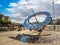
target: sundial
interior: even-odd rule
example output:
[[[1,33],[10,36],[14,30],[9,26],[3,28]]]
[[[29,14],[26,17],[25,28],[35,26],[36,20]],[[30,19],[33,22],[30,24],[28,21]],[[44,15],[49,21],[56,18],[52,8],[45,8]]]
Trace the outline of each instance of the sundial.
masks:
[[[27,42],[30,39],[30,42],[32,42],[32,41],[34,42],[37,41],[41,37],[40,35],[41,33],[44,29],[46,25],[51,21],[51,16],[49,12],[38,12],[38,13],[35,13],[29,16],[28,16],[28,18],[26,18],[23,24],[25,28],[26,28],[30,30],[30,32],[32,32],[32,30],[37,31],[38,33],[37,35],[31,35],[31,33],[30,34],[22,34],[21,37],[20,41],[22,41],[22,42]],[[35,41],[33,41],[34,39]],[[28,32],[27,32],[28,33]],[[33,33],[34,34],[34,33]],[[35,40],[36,39],[36,40]]]

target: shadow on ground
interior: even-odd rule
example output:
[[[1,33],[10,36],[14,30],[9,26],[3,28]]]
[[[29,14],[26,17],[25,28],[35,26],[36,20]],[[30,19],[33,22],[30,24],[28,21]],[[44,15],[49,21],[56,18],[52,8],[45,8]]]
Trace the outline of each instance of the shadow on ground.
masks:
[[[31,43],[37,43],[35,44],[39,43],[43,43],[45,44],[48,43],[53,43],[53,40],[49,37],[45,36],[41,36],[35,35],[37,36],[31,35],[26,35],[25,33],[25,38],[26,36],[27,40],[26,42]],[[14,37],[10,37],[8,38],[14,39],[20,41],[21,37],[21,35],[19,33],[16,37],[12,36]]]

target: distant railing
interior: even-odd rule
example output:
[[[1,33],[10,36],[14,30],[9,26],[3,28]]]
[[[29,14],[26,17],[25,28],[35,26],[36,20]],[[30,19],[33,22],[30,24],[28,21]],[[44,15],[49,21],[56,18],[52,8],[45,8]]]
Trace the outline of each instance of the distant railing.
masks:
[[[54,31],[60,31],[60,25],[55,25],[55,30],[54,28],[53,30],[54,26],[53,28],[54,25],[47,25],[45,28],[45,30]]]
[[[15,27],[0,27],[0,30],[4,31],[2,30],[7,31],[12,31],[18,29]]]

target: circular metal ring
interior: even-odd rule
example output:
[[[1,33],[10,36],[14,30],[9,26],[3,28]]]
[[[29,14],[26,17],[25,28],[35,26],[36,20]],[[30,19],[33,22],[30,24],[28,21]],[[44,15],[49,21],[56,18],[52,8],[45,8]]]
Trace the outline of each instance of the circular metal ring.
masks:
[[[37,29],[39,27],[43,26],[51,21],[51,16],[49,12],[37,12],[39,13],[35,13],[35,14],[30,16],[25,20],[23,25],[25,25],[23,26],[29,29]],[[47,16],[45,20],[44,21],[39,23],[39,24],[34,25],[30,25],[26,22],[33,16],[38,14],[41,14],[39,15],[43,14]]]

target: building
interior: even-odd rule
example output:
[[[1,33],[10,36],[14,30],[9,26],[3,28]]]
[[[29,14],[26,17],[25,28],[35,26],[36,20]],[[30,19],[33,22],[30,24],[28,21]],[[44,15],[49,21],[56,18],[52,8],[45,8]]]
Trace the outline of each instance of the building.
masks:
[[[10,22],[10,20],[9,16],[5,16],[2,18],[4,23],[6,22],[6,23]]]
[[[0,23],[11,23],[11,21],[9,17],[10,16],[5,16],[1,14],[0,15]]]
[[[4,16],[1,14],[0,15],[0,24],[2,21]]]

